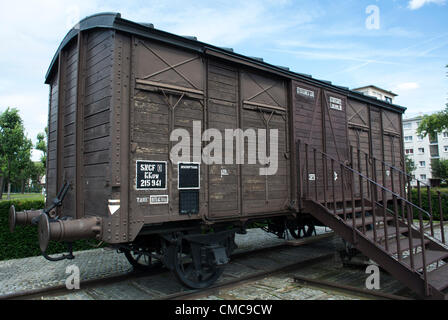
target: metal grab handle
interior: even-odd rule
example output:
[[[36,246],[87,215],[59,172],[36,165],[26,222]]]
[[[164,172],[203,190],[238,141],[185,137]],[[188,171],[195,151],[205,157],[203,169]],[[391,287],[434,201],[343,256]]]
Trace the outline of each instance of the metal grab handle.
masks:
[[[47,251],[42,251],[42,256],[46,259],[53,262],[58,261],[65,260],[65,259],[69,260],[73,260],[75,257],[73,254],[73,250],[72,243],[67,243],[68,253],[69,254],[62,254],[61,256],[57,257],[51,257],[45,252]]]

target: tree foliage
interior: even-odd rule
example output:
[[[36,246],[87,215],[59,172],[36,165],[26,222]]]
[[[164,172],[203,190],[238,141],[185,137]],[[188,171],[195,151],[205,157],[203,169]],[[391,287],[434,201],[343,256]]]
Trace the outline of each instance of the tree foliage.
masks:
[[[443,181],[447,181],[448,179],[448,160],[446,159],[434,159],[431,164],[432,176],[433,178],[437,178],[442,180]]]
[[[448,130],[448,105],[447,103],[445,109],[439,112],[434,113],[430,115],[425,115],[422,120],[417,130],[417,134],[424,136],[429,135],[434,137],[439,133],[444,132],[442,131]],[[446,67],[448,68],[448,64]]]
[[[416,166],[413,160],[413,159],[406,155],[405,158],[406,173],[412,175],[415,170],[416,170]]]
[[[30,164],[32,144],[31,140],[27,138],[25,132],[22,120],[17,109],[13,108],[7,108],[0,116],[0,161],[1,175],[5,178],[7,183],[18,181],[22,181],[27,178],[27,174]]]
[[[436,136],[437,134],[442,132],[448,130],[448,103],[443,111],[434,113],[430,115],[424,115],[418,128],[417,131],[418,134],[424,136],[428,135],[432,136]]]
[[[44,168],[46,168],[47,152],[48,132],[48,127],[45,128],[45,133],[38,133],[37,138],[37,140],[35,148],[43,153],[40,160],[43,165]]]

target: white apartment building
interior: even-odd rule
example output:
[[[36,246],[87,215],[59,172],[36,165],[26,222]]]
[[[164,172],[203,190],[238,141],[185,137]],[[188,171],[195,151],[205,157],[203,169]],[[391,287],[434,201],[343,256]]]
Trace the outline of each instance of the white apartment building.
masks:
[[[394,98],[398,95],[392,92],[378,87],[373,85],[367,85],[369,86],[365,86],[353,89],[353,90],[364,94],[370,96],[374,97],[380,100],[387,101],[385,102],[393,103]]]
[[[423,116],[418,116],[416,117],[407,119],[403,119],[403,131],[405,155],[409,157],[415,162],[416,170],[412,173],[415,178],[429,184],[432,177],[431,170],[431,160],[441,158],[445,159],[448,158],[448,132],[439,133],[435,138],[430,138],[428,134],[426,137],[419,136],[416,131]],[[414,180],[414,186],[416,183]]]

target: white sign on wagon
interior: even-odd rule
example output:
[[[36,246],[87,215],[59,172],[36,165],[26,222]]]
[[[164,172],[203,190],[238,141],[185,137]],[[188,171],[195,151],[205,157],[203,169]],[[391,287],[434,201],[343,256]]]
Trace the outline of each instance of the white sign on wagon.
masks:
[[[332,97],[330,97],[330,108],[333,109],[337,110],[342,111],[342,100],[338,98]]]
[[[297,87],[297,94],[299,94],[307,97],[314,98],[314,91],[302,88],[301,87]]]
[[[168,204],[168,195],[151,195],[150,198],[150,204]]]

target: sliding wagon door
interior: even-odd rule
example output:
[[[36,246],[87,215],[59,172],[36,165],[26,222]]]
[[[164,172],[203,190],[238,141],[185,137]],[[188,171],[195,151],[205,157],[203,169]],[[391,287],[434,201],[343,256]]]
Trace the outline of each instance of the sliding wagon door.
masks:
[[[202,57],[197,53],[178,49],[165,45],[141,39],[134,39],[133,54],[133,68],[135,75],[135,85],[131,115],[131,134],[130,179],[131,183],[130,198],[130,209],[135,221],[141,216],[145,223],[197,219],[207,214],[206,187],[207,189],[206,173],[201,162],[201,136],[203,128],[204,112],[204,78],[205,70]],[[171,152],[182,159],[177,163],[170,156]],[[175,130],[177,134],[170,138]]]
[[[259,213],[267,213],[285,210],[290,204],[290,155],[288,133],[287,92],[285,83],[282,79],[270,78],[260,74],[245,71],[240,73],[242,106],[241,115],[241,130],[254,130],[256,134],[257,153],[251,153],[246,142],[244,163],[241,168],[242,176],[242,196],[243,214],[248,215]],[[261,155],[274,156],[271,147],[271,133],[274,129],[278,133],[277,146],[272,145],[277,150],[277,158],[270,161],[277,161],[277,170],[273,172],[267,172],[264,176],[262,172],[270,165],[263,163]],[[265,136],[262,135],[260,129],[265,131]]]
[[[324,90],[322,102],[322,107],[324,118],[323,127],[324,125],[324,152],[335,160],[325,158],[322,162],[322,175],[324,175],[326,180],[320,182],[323,191],[320,195],[320,199],[330,201],[334,198],[342,200],[341,171],[339,163],[345,163],[349,158],[349,151],[347,133],[347,116],[346,118],[347,105],[346,98],[339,94]],[[346,196],[348,193],[347,182],[343,186]],[[350,181],[346,175],[344,182]],[[336,187],[333,193],[333,186]]]

